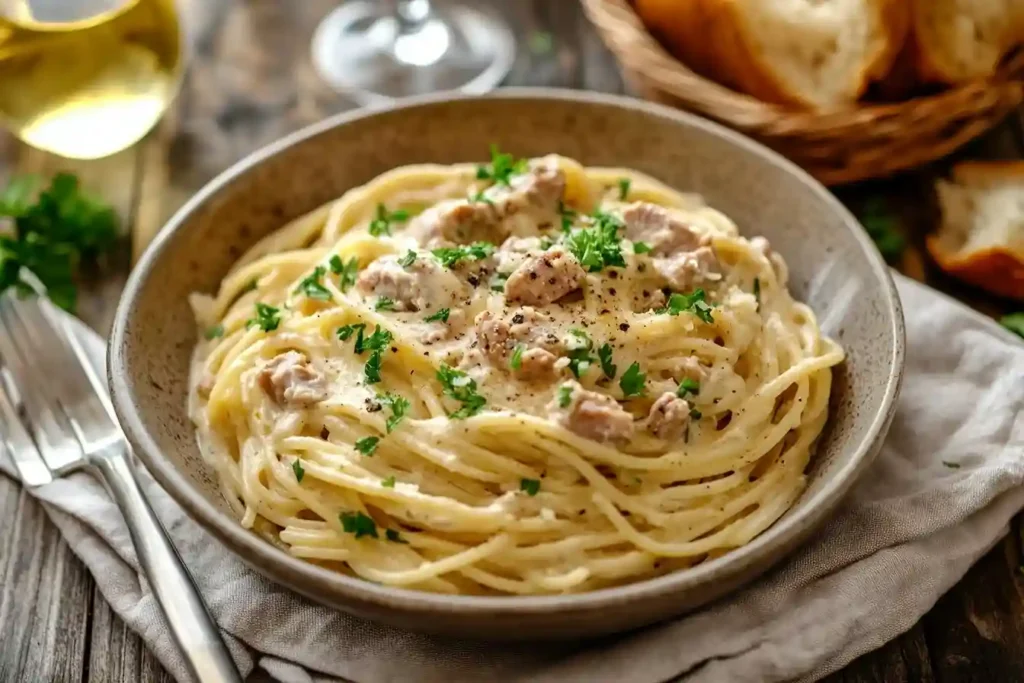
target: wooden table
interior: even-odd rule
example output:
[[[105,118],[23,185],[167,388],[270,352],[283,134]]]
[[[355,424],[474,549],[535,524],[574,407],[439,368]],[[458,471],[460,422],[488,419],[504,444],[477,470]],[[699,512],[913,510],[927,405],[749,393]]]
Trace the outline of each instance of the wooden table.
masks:
[[[97,330],[106,333],[133,252],[137,254],[170,213],[207,180],[250,151],[294,129],[354,105],[323,85],[309,62],[309,39],[318,21],[337,3],[333,0],[192,0],[189,10],[195,28],[195,58],[183,90],[163,124],[139,145],[111,158],[86,164],[62,161],[24,147],[0,134],[0,179],[14,171],[49,173],[62,168],[78,173],[86,185],[115,204],[131,233],[121,254],[108,264],[104,275],[85,290],[79,313]],[[81,681],[123,683],[172,680],[156,660],[114,614],[40,507],[14,482],[0,475],[0,682]],[[826,679],[830,682],[928,682],[976,681],[986,683],[1024,681],[1024,585],[1017,531],[996,547],[909,632]],[[506,15],[522,41],[509,83],[623,92],[625,87],[613,60],[573,0],[489,0]],[[885,195],[911,242],[900,269],[994,315],[1009,306],[947,279],[922,255],[921,238],[935,223],[932,181],[946,166],[942,164],[900,178],[841,189],[839,196],[855,207],[867,196]],[[1018,114],[959,156],[998,158],[1024,158],[1024,113]]]

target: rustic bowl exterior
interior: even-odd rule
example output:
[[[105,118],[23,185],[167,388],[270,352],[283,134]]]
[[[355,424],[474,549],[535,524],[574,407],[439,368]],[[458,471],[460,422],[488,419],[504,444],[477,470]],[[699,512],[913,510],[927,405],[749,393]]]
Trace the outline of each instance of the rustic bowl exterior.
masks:
[[[160,483],[195,520],[261,574],[312,599],[361,616],[408,628],[479,638],[582,637],[627,630],[678,615],[718,597],[761,574],[809,536],[832,511],[878,450],[893,413],[903,371],[904,331],[899,299],[889,273],[853,217],[821,186],[789,162],[748,139],[692,115],[627,98],[564,91],[516,89],[478,98],[438,97],[418,99],[384,110],[345,114],[304,129],[248,157],[210,183],[173,217],[133,272],[118,310],[108,353],[109,382],[118,416],[136,452]],[[697,192],[736,221],[743,235],[765,235],[790,265],[792,291],[815,309],[825,333],[839,339],[849,359],[835,371],[832,414],[810,471],[808,489],[791,511],[750,544],[698,567],[632,585],[569,596],[513,597],[443,596],[383,586],[335,573],[291,556],[240,525],[222,498],[216,477],[199,452],[186,409],[187,372],[197,333],[186,295],[194,291],[211,292],[245,248],[283,224],[394,167],[417,162],[455,163],[485,159],[491,142],[522,157],[558,152],[588,165],[633,167],[684,191]]]

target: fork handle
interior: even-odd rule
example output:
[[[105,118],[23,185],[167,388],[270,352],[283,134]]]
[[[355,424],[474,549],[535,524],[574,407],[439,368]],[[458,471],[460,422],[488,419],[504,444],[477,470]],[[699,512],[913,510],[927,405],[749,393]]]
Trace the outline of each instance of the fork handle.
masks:
[[[192,578],[140,488],[124,447],[117,447],[103,457],[93,458],[92,463],[99,471],[124,515],[141,566],[171,627],[172,632],[196,680],[202,683],[241,683],[241,678],[216,625],[209,613]]]

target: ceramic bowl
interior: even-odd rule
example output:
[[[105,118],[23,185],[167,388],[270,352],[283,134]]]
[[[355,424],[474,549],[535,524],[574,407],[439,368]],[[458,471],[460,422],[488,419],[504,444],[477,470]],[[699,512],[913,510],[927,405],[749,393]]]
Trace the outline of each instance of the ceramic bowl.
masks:
[[[854,218],[823,187],[791,163],[745,137],[689,114],[627,98],[554,90],[508,90],[477,98],[435,97],[410,101],[382,110],[346,113],[295,133],[251,155],[213,180],[173,217],[133,271],[118,310],[109,347],[109,376],[115,408],[135,451],[170,495],[221,543],[266,577],[326,605],[403,627],[483,638],[582,637],[621,631],[676,616],[720,596],[765,572],[803,541],[828,517],[879,449],[894,410],[904,365],[904,327],[899,301],[886,267]],[[451,163],[484,160],[491,142],[522,157],[557,152],[589,165],[633,167],[684,191],[695,192],[732,218],[744,235],[765,235],[790,265],[792,291],[814,309],[824,329],[845,347],[849,358],[836,370],[829,421],[808,474],[809,487],[793,508],[771,528],[745,546],[699,566],[635,584],[576,595],[533,597],[454,597],[386,587],[336,573],[297,559],[240,525],[223,500],[214,473],[200,455],[186,411],[187,372],[197,330],[186,297],[191,291],[213,292],[234,261],[254,242],[282,225],[394,167],[419,162]]]

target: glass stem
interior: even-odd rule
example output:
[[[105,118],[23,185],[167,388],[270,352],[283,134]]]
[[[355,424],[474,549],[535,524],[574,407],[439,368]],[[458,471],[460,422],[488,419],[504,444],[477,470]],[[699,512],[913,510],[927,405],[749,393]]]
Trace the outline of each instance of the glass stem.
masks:
[[[413,33],[420,29],[426,22],[432,13],[431,0],[394,0],[394,15],[399,24],[399,31],[404,34]]]

